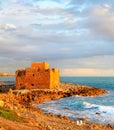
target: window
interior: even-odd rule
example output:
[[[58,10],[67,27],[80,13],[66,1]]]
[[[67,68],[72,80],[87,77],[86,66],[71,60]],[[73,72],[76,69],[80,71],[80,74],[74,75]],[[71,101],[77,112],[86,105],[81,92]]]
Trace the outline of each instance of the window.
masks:
[[[31,86],[34,86],[34,84],[31,84]]]
[[[39,67],[37,71],[40,71],[40,69]]]
[[[49,70],[50,69],[46,69],[45,72],[48,72]]]

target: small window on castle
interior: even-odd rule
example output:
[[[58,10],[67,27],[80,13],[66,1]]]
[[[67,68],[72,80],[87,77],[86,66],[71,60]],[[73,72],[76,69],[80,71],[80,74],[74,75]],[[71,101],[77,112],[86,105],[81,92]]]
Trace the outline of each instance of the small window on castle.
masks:
[[[35,76],[34,73],[33,76]]]
[[[34,86],[34,84],[31,84],[31,86]]]
[[[49,70],[50,69],[46,69],[45,72],[48,72]]]
[[[52,71],[55,71],[54,67],[53,69],[52,67]]]
[[[40,71],[40,69],[39,67],[37,71]]]

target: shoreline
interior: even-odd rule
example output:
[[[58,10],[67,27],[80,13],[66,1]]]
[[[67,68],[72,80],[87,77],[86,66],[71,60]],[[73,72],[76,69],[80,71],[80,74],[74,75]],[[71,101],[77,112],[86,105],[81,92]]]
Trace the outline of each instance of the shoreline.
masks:
[[[86,119],[80,119],[83,120],[83,124],[77,124],[77,122],[73,120],[70,120],[68,117],[60,115],[56,116],[54,114],[50,113],[46,114],[38,108],[31,106],[34,104],[42,103],[48,101],[58,99],[75,95],[86,96],[97,96],[108,93],[107,92],[107,91],[103,89],[91,87],[89,86],[85,86],[72,84],[62,83],[59,88],[53,89],[43,89],[25,90],[11,90],[6,94],[0,94],[0,101],[1,99],[4,103],[4,105],[3,106],[9,109],[14,111],[20,116],[27,119],[29,123],[25,124],[29,127],[34,127],[34,129],[32,130],[65,130],[63,129],[70,130],[81,130],[79,129],[85,130],[89,128],[89,130],[96,130],[100,129],[107,130],[114,130],[114,127],[111,125],[96,124],[88,122]],[[29,130],[27,129],[23,128],[26,130]]]

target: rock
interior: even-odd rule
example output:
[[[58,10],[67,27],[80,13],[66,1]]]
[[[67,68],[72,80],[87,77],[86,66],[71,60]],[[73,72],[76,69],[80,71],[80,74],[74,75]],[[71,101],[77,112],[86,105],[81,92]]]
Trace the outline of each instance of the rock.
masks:
[[[3,107],[4,105],[4,101],[0,100],[0,106]]]
[[[81,119],[83,123],[86,123],[87,122],[87,118],[80,118],[80,121]]]
[[[47,126],[46,129],[47,130],[53,130],[51,126]]]
[[[67,107],[64,107],[63,109],[67,110],[71,110]]]
[[[54,117],[54,114],[52,113],[47,114],[51,117]]]
[[[101,114],[98,112],[95,113],[100,116]]]
[[[60,118],[64,117],[60,114],[57,116]]]
[[[66,116],[63,116],[63,119],[68,120],[70,119]]]
[[[107,126],[112,129],[114,127],[110,124],[107,125]]]
[[[66,129],[67,130],[71,130],[68,126]]]
[[[0,130],[4,130],[6,129],[1,126],[0,127]]]

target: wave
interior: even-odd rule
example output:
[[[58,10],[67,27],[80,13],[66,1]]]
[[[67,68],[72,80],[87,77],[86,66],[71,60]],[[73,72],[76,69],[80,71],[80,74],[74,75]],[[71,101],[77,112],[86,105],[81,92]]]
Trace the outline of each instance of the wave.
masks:
[[[89,108],[93,109],[97,109],[101,112],[112,113],[114,113],[114,107],[112,106],[106,106],[102,105],[92,104],[87,102],[83,102],[84,108],[86,108],[91,109]]]
[[[64,101],[57,103],[57,101],[49,102],[39,105],[38,103],[38,107],[46,113],[52,113],[56,115],[60,115],[61,114],[67,116],[71,119],[76,120],[80,118],[87,118],[89,122],[90,121],[97,123],[101,123],[106,124],[111,123],[109,124],[114,124],[114,107],[112,106],[107,106],[99,104],[89,103],[88,101],[84,101],[84,99],[82,103],[81,101],[82,107],[82,109],[77,109],[77,106],[76,109],[70,109],[69,106],[63,107],[61,107],[61,105],[64,106],[60,103],[64,103],[62,102]],[[95,114],[98,113],[100,114]],[[75,107],[75,104],[74,105]]]

